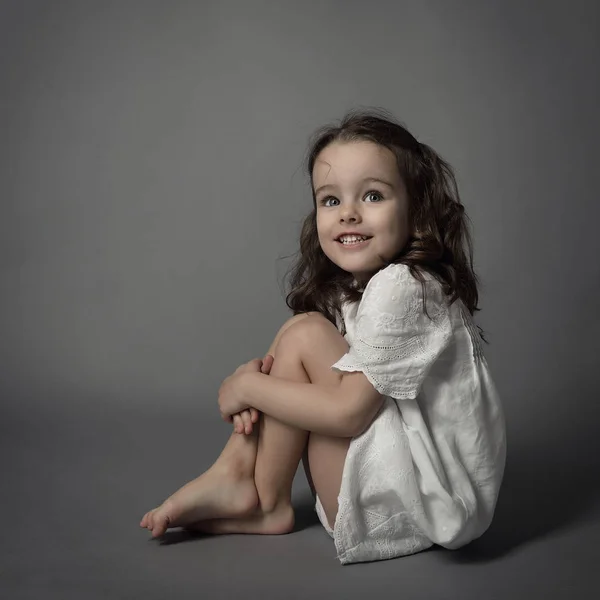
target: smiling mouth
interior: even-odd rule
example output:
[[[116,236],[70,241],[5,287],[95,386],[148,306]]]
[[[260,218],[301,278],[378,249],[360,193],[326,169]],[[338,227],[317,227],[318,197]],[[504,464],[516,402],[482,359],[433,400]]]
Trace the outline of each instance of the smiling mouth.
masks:
[[[365,236],[365,238],[360,240],[343,241],[339,239],[336,240],[336,242],[346,247],[360,246],[372,239],[372,236]]]

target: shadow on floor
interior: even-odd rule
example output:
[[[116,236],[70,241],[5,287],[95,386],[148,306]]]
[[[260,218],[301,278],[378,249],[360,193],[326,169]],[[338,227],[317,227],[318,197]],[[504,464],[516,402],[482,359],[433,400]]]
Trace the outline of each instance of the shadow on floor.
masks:
[[[484,535],[463,548],[445,554],[449,560],[460,562],[488,562],[501,557],[532,541],[545,537],[584,519],[594,508],[598,508],[600,493],[600,481],[592,474],[600,472],[597,462],[598,451],[583,450],[584,442],[579,440],[580,456],[576,456],[573,446],[563,448],[564,452],[557,457],[561,449],[555,444],[553,453],[549,453],[546,444],[538,444],[536,448],[520,448],[507,463],[505,478],[492,524]],[[591,440],[587,447],[597,446],[597,442]]]
[[[314,501],[311,496],[304,497],[294,504],[295,514],[295,522],[294,533],[308,528],[314,526],[321,526],[317,515],[314,509]]]

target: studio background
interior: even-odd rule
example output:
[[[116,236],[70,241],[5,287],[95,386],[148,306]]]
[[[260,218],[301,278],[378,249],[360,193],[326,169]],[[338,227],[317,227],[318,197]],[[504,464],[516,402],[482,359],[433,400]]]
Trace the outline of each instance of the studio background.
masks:
[[[412,598],[497,597],[535,591],[558,595],[591,582],[591,546],[598,538],[598,358],[600,281],[598,219],[600,9],[595,2],[356,1],[283,2],[35,1],[0,1],[0,456],[2,513],[8,517],[0,546],[0,585],[13,597],[193,597],[231,597],[242,579],[261,597],[322,597],[333,584],[350,599],[381,586],[402,585]],[[283,280],[312,200],[303,162],[310,135],[318,126],[338,120],[349,108],[382,107],[394,113],[420,141],[430,145],[455,167],[461,198],[473,223],[475,269],[481,280],[479,322],[491,344],[484,348],[505,408],[508,428],[508,464],[497,519],[489,533],[464,553],[430,552],[404,559],[343,568],[336,561],[333,543],[316,523],[304,477],[300,471],[294,489],[302,529],[287,537],[172,538],[171,544],[150,543],[138,524],[141,515],[212,464],[231,431],[216,408],[218,386],[239,364],[263,355],[289,313]]]

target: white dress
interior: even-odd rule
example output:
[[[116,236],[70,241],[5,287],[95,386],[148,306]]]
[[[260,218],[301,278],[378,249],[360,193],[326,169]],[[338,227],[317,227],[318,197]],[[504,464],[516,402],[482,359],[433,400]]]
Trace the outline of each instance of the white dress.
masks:
[[[506,443],[504,414],[483,353],[479,333],[461,299],[449,306],[440,284],[426,273],[426,302],[431,321],[423,312],[421,283],[411,276],[407,266],[392,264],[370,278],[360,302],[344,303],[342,310],[349,352],[331,367],[341,371],[361,371],[385,398],[382,407],[367,430],[351,440],[344,466],[336,519],[332,529],[317,495],[315,509],[322,524],[334,540],[338,559],[342,564],[387,559],[419,552],[436,544],[454,550],[482,535],[491,523],[505,467]]]

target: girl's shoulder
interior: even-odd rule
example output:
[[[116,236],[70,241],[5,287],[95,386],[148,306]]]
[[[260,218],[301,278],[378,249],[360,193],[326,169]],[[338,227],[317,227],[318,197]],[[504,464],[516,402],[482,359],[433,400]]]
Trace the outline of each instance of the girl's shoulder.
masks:
[[[412,275],[408,266],[404,264],[392,264],[382,269],[371,278],[366,286],[357,311],[357,318],[368,318],[375,317],[390,320],[397,319],[401,321],[408,319],[415,322],[420,321],[426,297],[427,313],[436,321],[445,320],[449,315],[449,306],[441,284],[431,273],[424,272],[423,277],[426,289],[425,294],[421,282],[416,277]],[[427,325],[429,321],[423,320],[422,326]]]
[[[364,294],[385,291],[391,291],[396,287],[400,293],[410,293],[417,288],[421,290],[421,283],[417,278],[413,276],[408,265],[399,263],[393,263],[382,269],[372,276],[365,288]],[[423,278],[427,285],[430,283],[437,284],[437,280],[429,273],[421,270]]]

